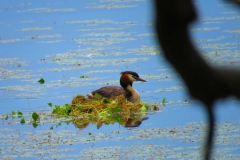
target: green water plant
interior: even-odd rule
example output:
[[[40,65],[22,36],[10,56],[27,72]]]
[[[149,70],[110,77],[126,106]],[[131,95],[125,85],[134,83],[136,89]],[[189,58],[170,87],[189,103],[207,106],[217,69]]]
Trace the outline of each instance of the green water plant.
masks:
[[[68,106],[69,115],[79,117],[75,119],[74,118],[73,123],[74,125],[79,128],[83,128],[87,126],[89,123],[93,123],[97,125],[97,128],[101,127],[103,123],[104,124],[109,124],[118,123],[122,125],[127,126],[125,125],[134,125],[134,121],[135,122],[140,122],[146,117],[150,110],[158,110],[159,106],[157,104],[151,105],[144,102],[140,101],[139,102],[134,104],[128,101],[127,100],[123,95],[118,96],[114,98],[102,98],[99,94],[95,94],[95,98],[93,99],[88,99],[81,95],[78,95],[73,98],[72,103],[72,104]],[[133,122],[132,124],[129,123],[129,121]]]
[[[94,99],[89,99],[79,94],[74,97],[71,104],[66,104],[62,106],[58,105],[53,105],[50,103],[47,104],[52,108],[52,115],[60,117],[73,117],[72,122],[76,127],[81,129],[86,127],[91,123],[96,125],[98,129],[104,124],[108,125],[109,124],[119,123],[120,125],[127,126],[134,126],[136,121],[137,125],[146,117],[150,110],[158,110],[158,104],[151,105],[141,101],[137,102],[139,103],[134,104],[130,102],[122,95],[118,96],[114,98],[104,98],[100,96],[97,92]]]
[[[80,78],[90,78],[87,76],[80,76]]]
[[[23,118],[21,118],[20,122],[22,125],[25,124],[25,119]]]
[[[38,81],[38,83],[43,84],[45,83],[45,80],[42,78],[41,77]]]
[[[13,111],[9,114],[3,115],[1,116],[5,118],[3,119],[7,121],[11,116],[12,120],[17,117],[19,119],[20,119],[19,123],[23,125],[24,124],[26,124],[26,117],[29,117],[29,114],[25,114],[25,115],[20,111],[14,112],[16,111]],[[30,124],[32,124],[35,129],[38,125],[40,121],[40,115],[36,112],[32,112],[30,115],[30,119],[28,120]]]
[[[3,119],[8,120],[11,116],[13,120],[16,116],[19,120],[19,123],[23,125],[24,124],[31,124],[35,128],[40,124],[45,122],[48,118],[51,122],[56,123],[56,127],[60,126],[62,122],[67,124],[71,122],[78,128],[82,129],[86,127],[90,124],[95,124],[99,129],[104,123],[105,125],[117,123],[121,125],[128,127],[139,125],[143,121],[150,111],[155,111],[159,109],[159,105],[155,104],[152,105],[144,102],[140,101],[134,104],[128,101],[123,95],[113,98],[102,98],[99,94],[95,94],[94,99],[89,99],[81,95],[77,95],[73,98],[71,103],[62,105],[62,106],[58,105],[54,105],[50,102],[46,104],[52,109],[51,113],[41,113],[33,112],[30,114],[24,114],[19,111],[13,111],[9,114],[5,115]],[[53,125],[52,127],[49,129],[53,129]],[[55,120],[50,120],[51,119],[57,119]]]
[[[161,104],[162,102],[162,104],[164,107],[166,103],[166,99],[164,98],[163,98]]]

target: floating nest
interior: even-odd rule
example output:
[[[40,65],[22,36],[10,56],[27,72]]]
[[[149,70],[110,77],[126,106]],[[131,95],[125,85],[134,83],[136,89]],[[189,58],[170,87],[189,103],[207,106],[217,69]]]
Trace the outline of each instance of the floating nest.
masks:
[[[142,121],[146,119],[147,114],[152,110],[158,110],[158,105],[150,105],[144,102],[140,101],[134,104],[130,102],[122,95],[118,96],[114,98],[104,98],[95,95],[95,99],[88,99],[82,95],[78,95],[73,98],[71,105],[65,106],[65,110],[69,116],[74,116],[73,123],[77,128],[83,128],[87,127],[91,123],[96,124],[98,129],[103,124],[111,124],[118,123],[126,127],[135,127],[140,125]],[[62,108],[64,107],[60,107],[59,110]],[[57,113],[62,113],[61,111]]]

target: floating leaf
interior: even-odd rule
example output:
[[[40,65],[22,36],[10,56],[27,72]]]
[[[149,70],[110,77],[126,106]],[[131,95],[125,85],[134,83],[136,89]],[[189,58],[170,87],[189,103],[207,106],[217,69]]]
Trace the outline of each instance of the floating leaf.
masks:
[[[87,76],[80,76],[80,78],[90,78]]]
[[[45,80],[42,78],[38,80],[38,83],[43,84],[45,83]]]
[[[67,124],[67,125],[71,123],[71,121],[66,121],[65,124]]]
[[[9,116],[7,115],[5,118],[5,120],[8,120]]]
[[[81,108],[82,108],[84,107],[80,104],[76,104],[76,107]]]
[[[166,101],[166,99],[164,97],[162,100],[162,104],[165,105]]]
[[[110,103],[110,100],[106,98],[103,98],[101,101],[102,104],[106,104]]]
[[[51,125],[50,130],[53,130],[53,126],[52,127]]]
[[[122,116],[118,115],[114,116],[115,121],[119,123],[123,122],[122,121]]]
[[[122,107],[121,106],[117,106],[114,108],[114,112],[121,112],[122,111]]]
[[[96,94],[94,95],[96,98],[100,98],[102,96],[98,93],[94,93]]]
[[[33,112],[32,115],[33,120],[36,122],[38,120],[39,116],[36,112]]]
[[[139,110],[143,112],[147,111],[148,110],[146,106],[143,105]]]
[[[17,116],[18,114],[18,118],[21,118],[23,114],[22,112],[18,111]]]
[[[20,122],[22,125],[25,124],[25,119],[23,117]]]
[[[12,111],[12,115],[16,115],[16,112]]]
[[[57,114],[61,107],[59,105],[55,105],[53,110],[52,113],[53,114]]]
[[[71,106],[68,105],[70,104],[65,104],[65,105],[61,107],[62,106],[56,105],[54,105],[54,110],[53,108],[52,114],[63,115],[69,115],[69,114],[71,111]]]
[[[61,122],[59,122],[56,126],[56,127],[61,126]]]
[[[18,112],[17,114],[19,115],[23,115],[23,113],[19,111]]]
[[[35,121],[32,125],[35,129],[38,125]]]
[[[50,105],[48,106],[52,107],[52,103],[51,102],[47,104]]]

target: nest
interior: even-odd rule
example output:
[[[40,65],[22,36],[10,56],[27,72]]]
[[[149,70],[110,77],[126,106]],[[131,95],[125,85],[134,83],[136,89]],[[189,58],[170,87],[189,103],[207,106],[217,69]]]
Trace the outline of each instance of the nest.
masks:
[[[94,97],[94,99],[89,99],[81,95],[76,95],[73,99],[71,105],[69,105],[69,113],[68,111],[69,116],[77,117],[71,122],[78,128],[84,128],[91,123],[96,124],[98,129],[103,124],[111,124],[118,123],[126,127],[137,126],[141,124],[142,120],[145,120],[148,113],[151,109],[156,110],[158,109],[157,105],[150,105],[146,103],[140,101],[134,104],[130,102],[122,95],[118,96],[114,98],[110,98]]]

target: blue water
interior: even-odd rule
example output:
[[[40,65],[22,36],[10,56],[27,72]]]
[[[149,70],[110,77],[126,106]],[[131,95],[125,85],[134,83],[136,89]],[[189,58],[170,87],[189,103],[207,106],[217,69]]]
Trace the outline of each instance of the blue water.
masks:
[[[169,103],[157,113],[149,116],[148,120],[142,122],[140,129],[177,127],[186,125],[191,122],[207,122],[203,105],[190,97],[181,79],[164,58],[161,49],[157,50],[155,55],[149,47],[159,47],[154,32],[154,25],[153,2],[148,0],[140,1],[64,1],[2,1],[0,9],[0,46],[1,50],[0,57],[0,114],[6,114],[17,110],[27,113],[34,111],[52,112],[46,103],[50,102],[61,105],[71,102],[72,98],[77,94],[85,95],[95,89],[107,85],[106,81],[113,81],[113,85],[118,85],[119,73],[126,70],[136,71],[142,77],[148,81],[147,83],[135,83],[134,88],[138,90],[143,101],[150,103],[161,102],[164,97]],[[207,55],[207,59],[210,64],[220,66],[225,65],[236,68],[240,65],[239,48],[239,11],[231,5],[218,5],[226,3],[223,1],[199,2],[194,3],[199,11],[198,21],[191,25],[191,31],[193,39],[203,55]],[[232,122],[239,122],[240,112],[238,100],[229,99],[216,102],[217,123]],[[96,133],[104,132],[109,133],[115,130],[127,130],[123,126],[115,125],[104,125],[98,130],[95,125],[91,125],[80,131]],[[34,130],[31,126],[16,124],[12,125],[0,124],[0,128],[18,128],[22,131],[35,132],[39,130],[48,130],[52,124],[43,124]],[[145,144],[172,144],[167,139],[159,140],[146,140],[124,141],[118,144],[127,146],[139,142]],[[78,131],[71,122],[69,125],[62,125],[54,130],[67,130]],[[94,145],[96,147],[110,146],[115,145],[114,141],[105,141]],[[158,92],[159,88],[184,87],[180,90]],[[92,144],[85,145],[75,144],[72,148],[80,148],[75,153],[92,146]],[[102,71],[104,70],[114,70],[110,72],[98,72],[91,74],[86,74],[91,71]],[[44,78],[46,82],[42,85],[37,83],[40,78]],[[91,78],[83,80],[78,77],[84,75]],[[213,52],[218,52],[220,57],[215,57]],[[161,78],[151,77],[165,75]],[[126,59],[130,62],[123,63]]]

